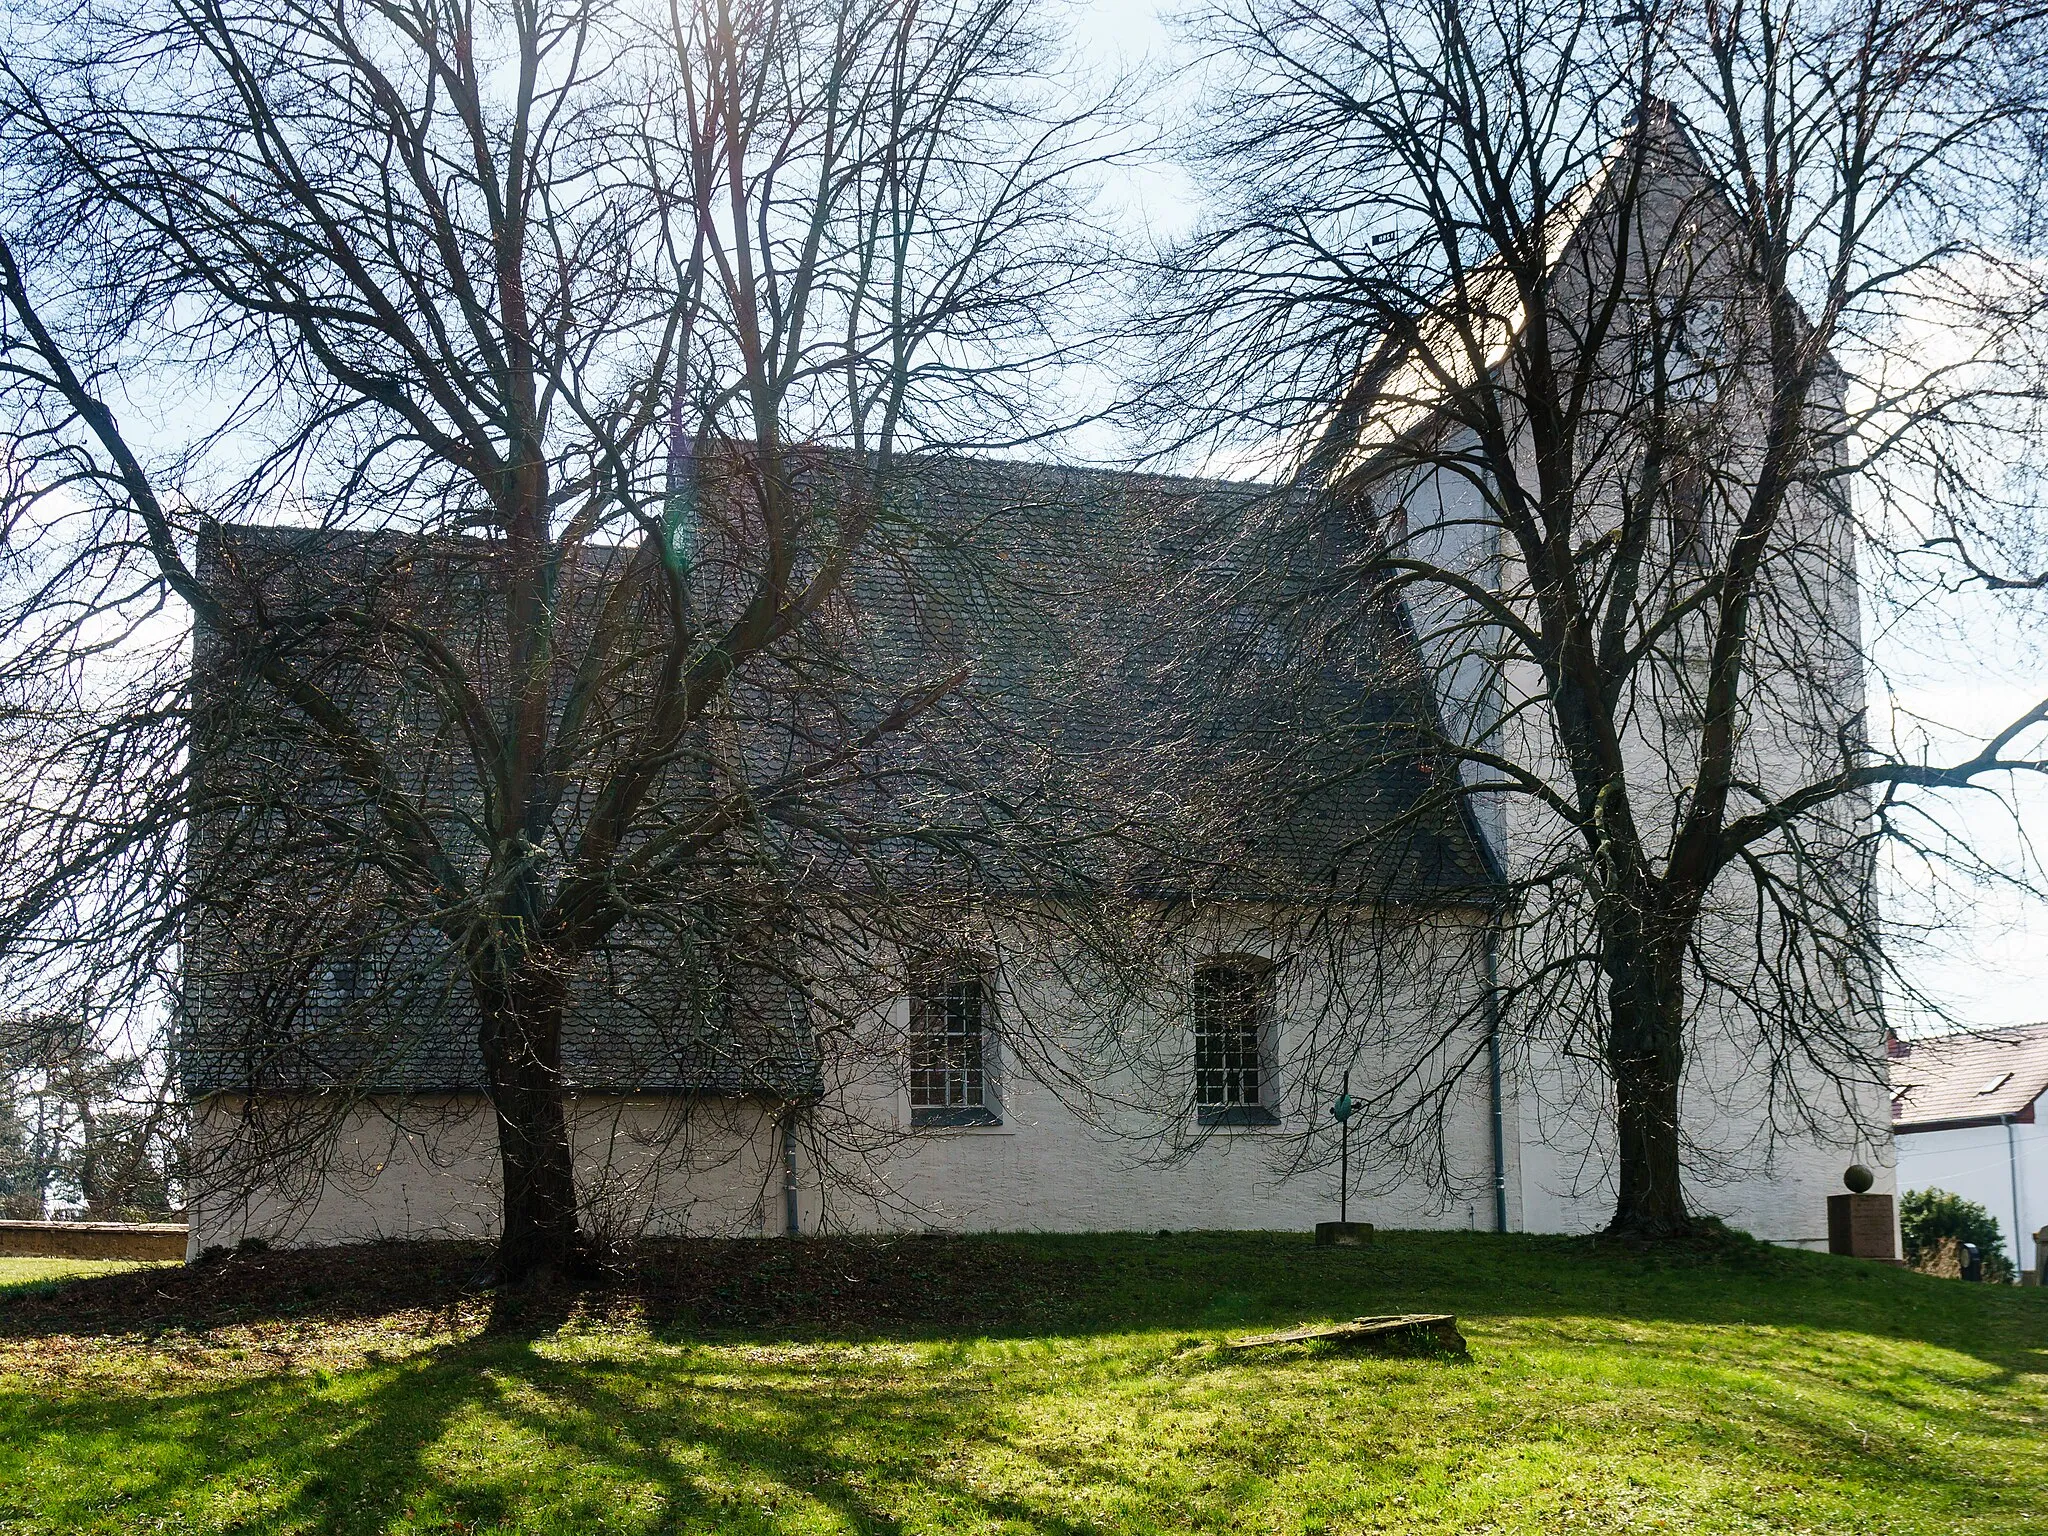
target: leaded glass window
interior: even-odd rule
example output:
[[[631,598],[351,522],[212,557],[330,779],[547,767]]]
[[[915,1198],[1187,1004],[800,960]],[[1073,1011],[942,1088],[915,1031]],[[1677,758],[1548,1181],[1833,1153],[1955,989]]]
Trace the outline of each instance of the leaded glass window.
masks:
[[[950,958],[921,965],[913,975],[910,993],[910,1102],[915,1125],[989,1124],[995,1121],[987,1060],[988,988],[983,970],[969,958]]]
[[[1271,1124],[1277,1119],[1268,1105],[1271,1087],[1268,1066],[1272,1017],[1270,967],[1254,960],[1211,963],[1196,969],[1193,988],[1194,1071],[1197,1109],[1203,1124]]]

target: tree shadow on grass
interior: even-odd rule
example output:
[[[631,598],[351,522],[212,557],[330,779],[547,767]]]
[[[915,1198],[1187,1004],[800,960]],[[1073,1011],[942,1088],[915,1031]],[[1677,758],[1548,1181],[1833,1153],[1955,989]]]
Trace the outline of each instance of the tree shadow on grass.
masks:
[[[1954,1383],[1967,1391],[2000,1372],[2039,1371],[2048,1311],[2038,1293],[2001,1295],[1802,1256],[1757,1255],[1686,1265],[1555,1242],[1390,1237],[1371,1250],[1312,1250],[1305,1241],[1224,1236],[1181,1239],[1035,1239],[967,1244],[1027,1278],[1065,1275],[1062,1286],[969,1284],[1000,1326],[973,1330],[948,1313],[874,1319],[841,1329],[881,1348],[848,1347],[817,1326],[743,1320],[757,1290],[800,1280],[859,1296],[880,1277],[824,1244],[794,1277],[769,1267],[691,1282],[706,1314],[679,1310],[671,1284],[622,1285],[604,1307],[590,1295],[544,1290],[495,1296],[480,1334],[324,1381],[301,1374],[141,1396],[82,1386],[50,1398],[0,1397],[0,1442],[42,1465],[43,1507],[10,1510],[34,1529],[130,1528],[122,1516],[243,1498],[246,1528],[350,1536],[393,1529],[528,1530],[780,1530],[799,1518],[861,1532],[896,1532],[910,1507],[949,1523],[996,1522],[1057,1536],[1098,1527],[1073,1513],[1073,1491],[1156,1524],[1226,1527],[1299,1452],[1298,1430],[1266,1409],[1279,1396],[1334,1401],[1367,1390],[1406,1436],[1371,1474],[1383,1482],[1430,1457],[1491,1454],[1484,1432],[1420,1412],[1453,1384],[1439,1366],[1284,1353],[1256,1367],[1216,1349],[1218,1335],[1275,1321],[1454,1304],[1484,1358],[1487,1332],[1548,1318],[1547,1347],[1569,1359],[1581,1324],[1600,1352],[1582,1383],[1587,1414],[1613,1413],[1614,1353],[1634,1347],[1612,1320],[1777,1328],[1802,1347],[1787,1374],[1764,1375],[1767,1349],[1702,1360],[1702,1413],[1658,1426],[1673,1455],[1742,1463],[1766,1434],[1777,1456],[1844,1468],[1871,1454],[1870,1425],[1841,1410],[1848,1398],[1926,1416],[1926,1392],[1887,1385],[1883,1366],[1840,1392],[1813,1391],[1836,1339],[1934,1343],[1976,1360]],[[1116,1444],[1046,1429],[1032,1411],[1078,1392],[1088,1412],[1225,1414],[1231,1439],[1192,1442],[1205,1467],[1194,1493],[1152,1488],[1153,1466]],[[1915,1444],[1898,1475],[1929,1498],[1979,1508],[1987,1494],[1967,1449]],[[1978,1413],[1973,1435],[2032,1438],[2033,1427]],[[1096,1357],[1091,1335],[1155,1333]],[[648,1334],[604,1331],[624,1312],[653,1324]],[[975,1470],[984,1453],[1008,1466],[999,1487]],[[1026,1336],[1048,1340],[1043,1358],[1004,1350]],[[916,1256],[928,1281],[948,1244]],[[1455,1453],[1431,1440],[1483,1436]],[[1222,1409],[1189,1406],[1212,1389]],[[1514,1433],[1547,1436],[1538,1420]]]
[[[981,1490],[944,1468],[943,1457],[982,1430],[980,1404],[889,1374],[790,1371],[781,1379],[735,1378],[715,1361],[701,1369],[549,1358],[536,1338],[505,1330],[318,1385],[296,1375],[151,1397],[87,1393],[40,1399],[0,1397],[0,1429],[22,1456],[70,1459],[62,1485],[22,1478],[31,1502],[15,1507],[0,1493],[0,1513],[31,1530],[117,1529],[174,1511],[184,1525],[359,1536],[393,1529],[590,1531],[616,1528],[622,1491],[648,1507],[624,1526],[636,1530],[777,1531],[801,1505],[819,1506],[832,1527],[889,1534],[902,1528],[883,1495],[915,1485],[965,1518],[1008,1518],[1050,1536],[1073,1536],[1099,1527]]]
[[[31,1462],[40,1455],[69,1459],[69,1475],[59,1482],[25,1483],[39,1507],[17,1511],[28,1529],[129,1528],[125,1513],[178,1511],[193,1527],[381,1532],[432,1482],[424,1457],[454,1418],[479,1399],[486,1382],[465,1360],[465,1346],[448,1344],[396,1363],[352,1372],[345,1392],[295,1373],[191,1390],[149,1393],[81,1391],[60,1396],[0,1396],[6,1441]],[[199,1514],[225,1492],[246,1503]]]
[[[788,1367],[781,1380],[735,1379],[716,1360],[697,1366],[613,1360],[605,1372],[529,1350],[514,1367],[529,1391],[505,1410],[530,1433],[549,1432],[584,1462],[655,1490],[665,1513],[653,1528],[775,1529],[794,1504],[818,1504],[837,1523],[859,1532],[895,1533],[903,1527],[885,1495],[916,1487],[926,1511],[949,1510],[948,1523],[1001,1517],[1050,1536],[1075,1536],[1100,1527],[974,1484],[969,1474],[951,1462],[975,1444],[1004,1435],[992,1404],[909,1373],[844,1369],[845,1362],[811,1371]],[[769,1511],[739,1501],[734,1490],[765,1483],[773,1503]]]
[[[1151,1370],[1170,1377],[1177,1346],[1188,1355],[1179,1376],[1244,1370],[1249,1361],[1216,1350],[1215,1330],[1319,1314],[1430,1309],[1451,1291],[1466,1322],[1482,1329],[1542,1317],[1564,1324],[1558,1343],[1572,1353],[1572,1323],[1585,1318],[1587,1341],[1608,1359],[1635,1347],[1610,1326],[1613,1318],[1730,1331],[1728,1350],[1694,1339],[1701,1378],[1736,1409],[1666,1426],[1675,1454],[1736,1460],[1754,1453],[1759,1433],[1822,1478],[1867,1474],[1873,1433],[1860,1408],[1927,1417],[1930,1386],[1976,1393],[2022,1374],[2048,1378],[2048,1308],[2036,1294],[1986,1292],[1819,1256],[1738,1250],[1703,1263],[1554,1240],[1516,1244],[1520,1261],[1487,1278],[1463,1262],[1496,1246],[1430,1239],[1426,1257],[1395,1243],[1374,1256],[1282,1247],[1275,1264],[1276,1239],[1221,1236],[1158,1241],[1120,1239],[1119,1261],[1048,1309],[1037,1328],[991,1327],[980,1336],[994,1344],[1026,1334],[1084,1343],[1092,1334],[1201,1328],[1206,1334],[1159,1341]],[[686,1433],[740,1466],[780,1465],[792,1453],[842,1493],[878,1467],[876,1454],[838,1451],[852,1419],[879,1413],[930,1451],[988,1439],[1023,1455],[1003,1411],[933,1401],[925,1392],[865,1387],[789,1364],[790,1384],[746,1380],[724,1409],[693,1408]],[[671,1474],[667,1417],[647,1427],[634,1403],[664,1398],[664,1376],[652,1367],[595,1373],[535,1353],[525,1368],[548,1400],[577,1402],[590,1458],[616,1457],[656,1482]],[[1879,1431],[1913,1465],[1896,1478],[1959,1506],[1984,1499],[1987,1487],[1969,1449],[1903,1443],[1896,1427]],[[993,1492],[924,1466],[914,1476],[960,1510],[1049,1531],[1066,1529],[1068,1517],[1016,1492]],[[816,1330],[670,1320],[653,1331],[672,1345],[710,1340],[788,1350],[818,1340]],[[1027,1455],[1047,1472],[1045,1483],[1138,1491],[1113,1458],[1039,1443]],[[1289,1430],[1247,1430],[1254,1451],[1231,1458],[1225,1482],[1286,1463]],[[1974,1415],[1978,1443],[2005,1441],[2021,1463],[2037,1432],[2024,1417]],[[1371,1380],[1384,1389],[1399,1369],[1419,1402],[1444,1389],[1444,1363],[1383,1368]],[[1319,1376],[1333,1369],[1331,1351],[1313,1349],[1276,1356],[1266,1370]],[[866,1340],[962,1341],[961,1331],[900,1324],[866,1330]],[[858,1529],[891,1529],[868,1499],[827,1498]],[[1931,1344],[1960,1356],[1954,1373],[1892,1345]],[[1864,1349],[1873,1357],[1853,1384],[1836,1380],[1836,1368]],[[1031,1239],[1023,1245],[1042,1253],[1106,1240]],[[1560,1250],[1582,1266],[1559,1279]],[[1256,1419],[1257,1389],[1238,1396]],[[748,1416],[763,1401],[774,1405],[766,1418]],[[1369,1260],[1404,1257],[1396,1269]]]
[[[493,1330],[533,1334],[579,1319],[629,1321],[666,1340],[948,1339],[1062,1337],[1143,1331],[1217,1332],[1397,1311],[1448,1311],[1475,1323],[1576,1317],[1855,1333],[1935,1344],[2012,1374],[2048,1366],[2048,1291],[1963,1284],[1735,1239],[1700,1250],[1629,1249],[1594,1239],[1391,1231],[1363,1249],[1315,1249],[1305,1235],[1264,1233],[769,1240],[679,1240],[644,1244],[608,1283],[585,1291],[474,1292],[486,1251],[459,1243],[389,1243],[339,1249],[237,1255],[210,1265],[93,1277],[23,1295],[0,1292],[0,1339],[148,1339],[168,1331],[204,1335],[223,1328],[312,1327],[405,1315],[421,1330],[450,1331],[487,1304]]]

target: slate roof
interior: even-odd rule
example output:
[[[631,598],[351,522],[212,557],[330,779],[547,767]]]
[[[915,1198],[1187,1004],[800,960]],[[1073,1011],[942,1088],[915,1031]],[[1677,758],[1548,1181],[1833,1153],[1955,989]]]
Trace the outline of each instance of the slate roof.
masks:
[[[818,644],[839,649],[876,697],[965,666],[962,707],[886,744],[896,758],[988,752],[974,768],[999,803],[1081,828],[1138,825],[1166,829],[1157,847],[1082,852],[1060,867],[990,859],[974,877],[993,893],[1044,895],[1062,879],[1112,873],[1142,887],[1242,898],[1484,899],[1490,879],[1457,795],[1442,795],[1426,755],[1433,704],[1400,606],[1344,595],[1348,621],[1336,635],[1295,599],[1325,573],[1343,529],[1284,551],[1267,539],[1274,487],[994,461],[914,464],[895,484],[873,544]],[[201,929],[189,945],[185,1076],[192,1095],[290,1084],[429,1092],[482,1086],[474,1009],[439,935],[416,926],[395,943],[367,943],[359,956],[278,974],[263,954],[236,954],[234,935]],[[820,1069],[800,980],[777,973],[773,945],[721,938],[714,922],[694,959],[678,960],[676,933],[626,933],[575,980],[564,1044],[564,1074],[581,1089],[799,1098],[820,1091]],[[239,569],[245,608],[292,609],[403,588],[488,682],[498,663],[462,639],[493,577],[482,542],[237,526],[211,532],[200,551],[209,581]],[[480,796],[464,753],[433,747],[431,726],[338,663],[326,680],[355,698],[456,811]],[[215,744],[211,768],[291,775],[290,745],[250,737]],[[697,560],[699,600],[712,613],[740,598],[709,524]],[[912,846],[886,853],[899,888],[957,884],[960,871]],[[814,879],[853,883],[873,872],[824,846],[807,850]],[[200,694],[227,687],[221,645],[202,631],[194,648]],[[766,767],[789,748],[773,727],[756,728],[745,747]],[[826,495],[846,459],[818,454],[812,494]],[[865,782],[842,791],[840,810],[873,815]],[[194,863],[228,862],[197,835]]]
[[[1339,593],[1346,623],[1332,632],[1320,584],[1342,555],[1343,529],[1332,526],[1327,539],[1283,546],[1270,532],[1316,521],[1299,506],[1274,516],[1284,492],[1271,486],[969,459],[927,466],[912,480],[916,533],[894,562],[868,566],[851,583],[862,650],[881,676],[906,681],[967,662],[976,704],[1004,720],[1007,742],[1030,744],[1029,782],[1009,781],[1012,792],[1072,795],[1081,816],[1111,807],[1187,831],[1168,862],[1136,881],[1178,890],[1206,864],[1209,894],[1272,900],[1344,889],[1375,899],[1433,899],[1486,886],[1489,878],[1458,805],[1438,795],[1427,753],[1434,708],[1414,638],[1399,604]]]
[[[485,1087],[476,1005],[439,936],[416,929],[395,945],[375,946],[282,976],[203,945],[188,972],[188,1019],[179,1066],[190,1098],[288,1088],[417,1094],[478,1092]],[[665,1093],[794,1101],[816,1096],[824,1086],[803,994],[785,978],[758,967],[714,960],[699,966],[647,963],[658,948],[622,937],[594,958],[572,986],[562,1041],[564,1081],[574,1090],[590,1093]]]
[[[1890,1063],[1893,1129],[1902,1133],[1998,1122],[2007,1117],[2031,1119],[2037,1099],[2048,1090],[2048,1022],[1995,1031],[1962,1033],[1895,1042]]]

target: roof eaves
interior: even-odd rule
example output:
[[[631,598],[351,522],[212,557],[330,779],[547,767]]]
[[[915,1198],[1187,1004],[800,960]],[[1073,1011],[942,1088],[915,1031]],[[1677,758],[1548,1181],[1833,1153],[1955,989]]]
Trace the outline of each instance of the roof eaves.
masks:
[[[2035,1123],[2037,1094],[2034,1102],[2030,1101],[2018,1110],[1959,1117],[1932,1118],[1923,1120],[1897,1119],[1891,1123],[1895,1135],[1973,1128],[1995,1127],[2009,1123],[2024,1124]]]

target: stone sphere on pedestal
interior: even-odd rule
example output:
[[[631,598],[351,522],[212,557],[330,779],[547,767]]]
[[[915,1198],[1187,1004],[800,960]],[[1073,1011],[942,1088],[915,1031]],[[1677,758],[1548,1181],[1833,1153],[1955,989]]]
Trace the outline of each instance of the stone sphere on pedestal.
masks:
[[[1829,1252],[1897,1264],[1895,1235],[1897,1223],[1892,1195],[1869,1193],[1876,1179],[1872,1169],[1858,1162],[1847,1168],[1842,1179],[1849,1192],[1827,1197]]]

